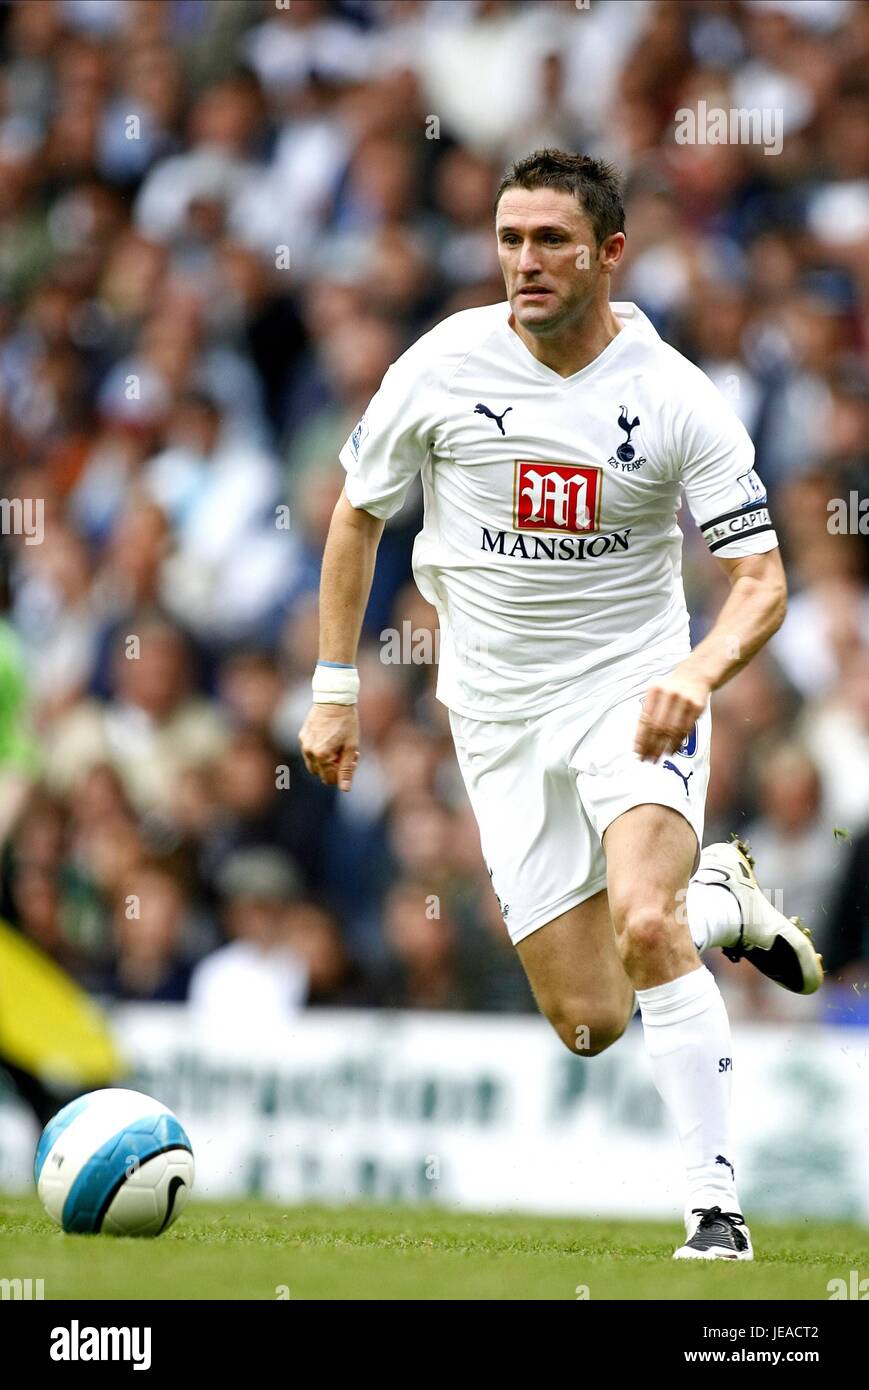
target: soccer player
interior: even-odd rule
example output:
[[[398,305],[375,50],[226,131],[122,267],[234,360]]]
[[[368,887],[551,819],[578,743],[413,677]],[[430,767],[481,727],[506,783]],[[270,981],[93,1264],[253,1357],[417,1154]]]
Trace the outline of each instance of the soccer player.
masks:
[[[664,342],[636,305],[609,301],[609,279],[625,252],[624,217],[618,173],[609,165],[581,155],[543,149],[516,163],[497,189],[495,230],[507,301],[454,314],[424,335],[393,364],[340,456],[347,475],[324,550],[320,597],[320,656],[313,679],[314,703],[299,737],[307,767],[324,781],[349,790],[359,752],[356,652],[382,528],[421,473],[425,517],[412,554],[416,582],[438,613],[442,638],[437,695],[445,703],[493,888],[540,1007],[570,1050],[595,1056],[620,1038],[638,1004],[655,1083],[680,1135],[686,1173],[686,1238],[676,1258],[752,1259],[750,1235],[737,1197],[730,1132],[732,1057],[729,1021],[718,986],[698,953],[717,946],[796,993],[813,993],[824,976],[807,931],[773,909],[758,887],[750,858],[738,843],[701,846],[709,765],[711,693],[741,669],[781,625],[786,607],[786,581],[751,441],[732,409],[701,371]],[[680,493],[731,585],[712,631],[692,650],[681,573]]]

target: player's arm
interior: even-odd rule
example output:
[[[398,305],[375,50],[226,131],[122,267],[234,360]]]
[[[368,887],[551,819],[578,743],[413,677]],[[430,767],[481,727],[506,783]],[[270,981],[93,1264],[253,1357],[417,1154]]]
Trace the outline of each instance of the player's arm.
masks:
[[[653,761],[664,754],[676,752],[704,710],[711,692],[729,680],[769,639],[785,619],[787,593],[786,582],[765,489],[754,468],[754,448],[748,434],[731,407],[703,373],[687,365],[680,369],[678,388],[671,397],[668,431],[675,476],[683,487],[686,502],[706,544],[728,575],[731,591],[710,633],[673,672],[655,682],[647,692],[635,739],[635,750],[643,760]]]
[[[320,660],[351,665],[355,663],[362,623],[371,588],[377,551],[385,524],[384,520],[361,508],[352,506],[343,490],[333,513],[322,562],[320,593]]]
[[[319,597],[320,625],[319,654],[316,678],[315,700],[300,733],[300,744],[307,769],[329,785],[338,785],[341,790],[349,791],[359,751],[359,725],[356,697],[358,678],[355,673],[356,656],[364,614],[371,588],[377,551],[385,522],[364,509],[353,507],[343,491],[333,513],[323,557]]]
[[[733,558],[718,557],[730,580],[730,593],[711,631],[672,673],[649,687],[636,734],[635,750],[643,760],[655,760],[661,755],[675,752],[702,713],[710,694],[743,668],[779,628],[784,618],[787,604],[786,579],[778,548],[762,553]]]
[[[312,684],[314,704],[299,735],[306,766],[325,783],[349,791],[359,753],[357,648],[372,581],[377,551],[385,522],[399,511],[427,456],[433,419],[426,342],[424,337],[390,367],[370,404],[338,456],[348,476],[332,518],[323,558],[320,592],[320,653]]]

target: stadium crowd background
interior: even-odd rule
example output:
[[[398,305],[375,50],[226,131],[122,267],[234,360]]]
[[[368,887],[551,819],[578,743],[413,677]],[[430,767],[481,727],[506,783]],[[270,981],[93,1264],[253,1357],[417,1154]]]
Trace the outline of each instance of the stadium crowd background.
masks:
[[[343,474],[336,456],[391,361],[430,324],[457,310],[502,299],[491,217],[492,192],[507,161],[546,144],[612,158],[626,174],[628,253],[612,297],[633,301],[726,392],[754,438],[790,576],[790,615],[769,648],[717,696],[706,841],[740,831],[756,851],[762,887],[811,924],[834,983],[813,1000],[796,1000],[714,953],[733,1016],[857,1022],[869,1009],[869,603],[866,537],[829,530],[829,500],[869,497],[866,342],[869,335],[869,5],[844,0],[544,3],[326,0],[42,0],[0,5],[0,486],[5,499],[44,499],[44,542],[4,535],[0,629],[0,912],[100,998],[191,1001],[214,1017],[262,1019],[317,1004],[509,1010],[534,1008],[491,890],[434,685],[433,616],[409,577],[420,495],[386,528],[361,650],[363,755],[352,794],[340,798],[307,775],[296,750],[316,654],[318,561]],[[676,110],[764,106],[783,113],[784,149],[675,142]],[[724,581],[688,519],[684,571],[695,636],[703,635],[724,598]],[[402,662],[383,661],[386,629],[399,632]]]

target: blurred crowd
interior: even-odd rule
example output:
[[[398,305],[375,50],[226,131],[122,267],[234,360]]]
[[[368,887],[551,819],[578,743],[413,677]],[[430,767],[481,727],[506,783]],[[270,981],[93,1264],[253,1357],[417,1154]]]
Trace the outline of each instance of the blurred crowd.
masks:
[[[384,631],[433,632],[435,617],[410,580],[410,548],[421,517],[418,492],[385,530],[360,656],[363,753],[352,793],[340,797],[308,776],[296,750],[317,652],[316,588],[323,541],[344,477],[336,456],[391,361],[425,329],[451,312],[503,299],[492,226],[492,194],[507,161],[547,144],[611,158],[625,173],[628,249],[612,298],[632,301],[726,393],[755,440],[790,578],[790,613],[768,649],[716,696],[707,842],[737,831],[750,840],[763,889],[812,926],[834,983],[811,1001],[794,1001],[746,967],[713,961],[737,1017],[858,1021],[869,1012],[869,606],[867,551],[869,473],[869,5],[856,0],[591,0],[589,7],[540,0],[27,0],[0,5],[0,494],[44,505],[42,538],[4,527],[0,627],[0,912],[100,998],[183,1001],[217,1018],[265,1019],[317,1004],[516,1011],[535,1008],[487,879],[430,661],[384,662]],[[757,144],[677,144],[676,111],[765,106],[783,113],[784,149],[772,156]],[[710,626],[726,584],[688,519],[683,574],[696,638]],[[830,528],[831,498],[850,505],[850,529]]]

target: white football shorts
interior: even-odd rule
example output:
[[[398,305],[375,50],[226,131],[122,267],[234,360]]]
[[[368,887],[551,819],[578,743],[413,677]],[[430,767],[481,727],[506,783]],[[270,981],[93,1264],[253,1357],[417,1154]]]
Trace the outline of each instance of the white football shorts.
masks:
[[[663,756],[655,763],[642,762],[634,751],[634,739],[641,711],[641,696],[619,702],[602,714],[584,716],[577,705],[567,705],[537,717],[500,722],[474,720],[450,710],[450,720],[459,764],[480,831],[483,854],[513,944],[606,887],[606,861],[601,842],[607,827],[625,811],[644,803],[662,804],[681,813],[693,828],[701,847],[709,769],[711,714],[709,705],[677,753]]]

